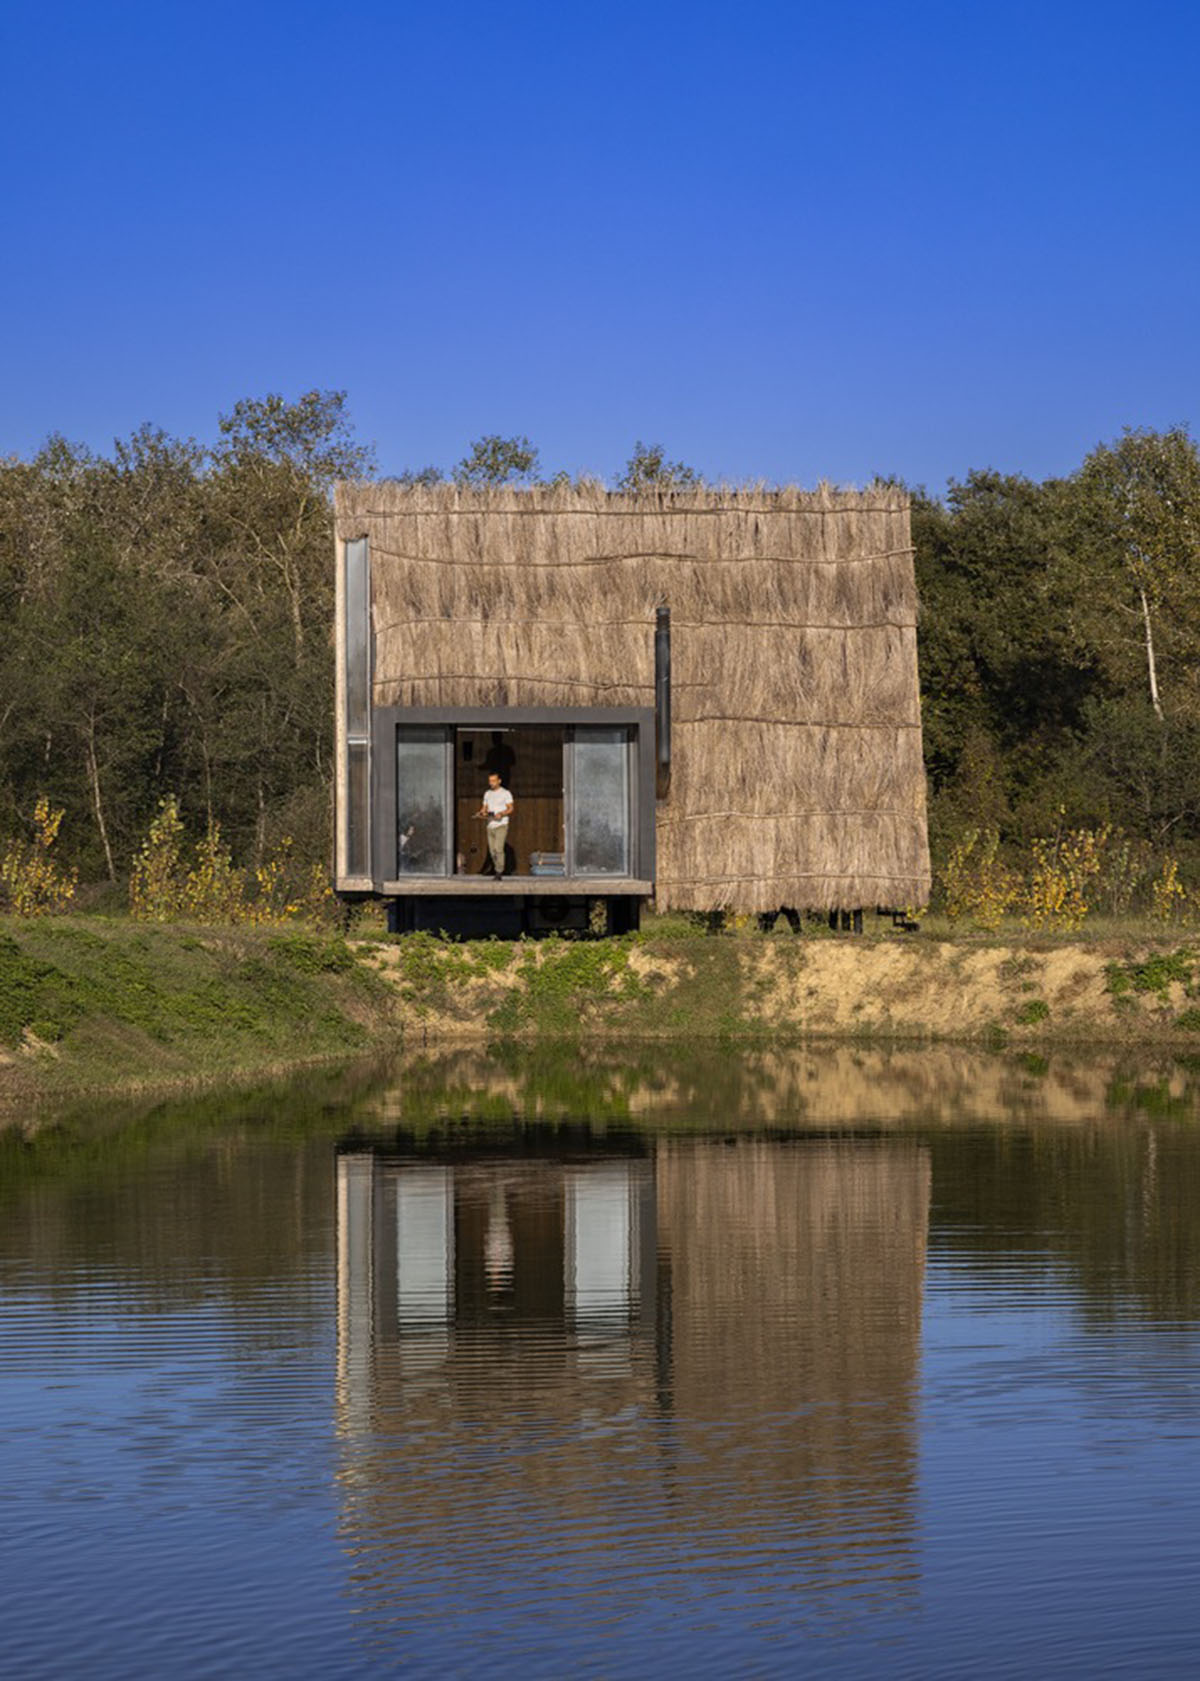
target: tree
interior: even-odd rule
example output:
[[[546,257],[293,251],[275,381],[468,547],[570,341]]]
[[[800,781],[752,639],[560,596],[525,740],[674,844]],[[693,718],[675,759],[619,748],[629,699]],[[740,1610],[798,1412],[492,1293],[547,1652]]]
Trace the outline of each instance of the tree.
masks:
[[[66,809],[61,845],[88,877],[120,877],[162,795],[176,793],[189,824],[218,823],[234,847],[259,853],[285,831],[315,860],[326,848],[331,774],[333,565],[331,480],[365,471],[371,454],[354,441],[341,394],[311,392],[292,404],[277,396],[240,401],[221,421],[221,438],[212,452],[143,427],[105,459],[53,437],[34,462],[0,462],[0,829],[12,831],[42,792]]]
[[[453,469],[453,481],[462,486],[486,488],[529,481],[537,471],[538,451],[526,436],[505,437],[492,433],[472,442],[468,453]]]
[[[394,483],[404,488],[422,487],[430,488],[445,482],[445,477],[441,469],[432,464],[419,469],[406,469],[386,482]]]
[[[309,392],[290,405],[277,396],[240,402],[220,423],[226,441],[215,453],[204,486],[207,517],[200,581],[208,612],[209,642],[200,661],[185,661],[193,770],[202,780],[209,811],[215,794],[218,815],[234,843],[250,841],[257,859],[267,845],[271,815],[306,789],[328,801],[332,683],[329,641],[333,612],[332,517],[328,490],[335,478],[360,476],[371,463],[373,453],[355,441],[341,392]]]
[[[702,476],[694,469],[679,461],[669,461],[661,444],[647,444],[638,439],[623,472],[616,482],[616,487],[620,492],[635,493],[651,489],[670,490],[697,488],[703,486]]]
[[[1073,617],[1073,601],[1061,588],[1060,552],[1068,546],[1069,501],[1063,481],[1037,482],[984,469],[950,484],[944,502],[916,492],[912,500],[912,524],[920,613],[918,632],[924,738],[935,832],[955,832],[970,816],[999,828],[1034,829],[1063,799],[1062,766],[1074,751],[1085,702],[1101,686],[1097,657]]]
[[[10,610],[0,665],[0,715],[4,720],[4,803],[18,810],[45,790],[67,809],[66,844],[83,852],[83,862],[115,879],[163,760],[164,741],[170,732],[174,671],[188,634],[189,599],[180,564],[195,538],[196,525],[189,456],[140,433],[108,462],[54,439],[29,467],[6,477],[6,524],[13,540],[1,566]],[[83,838],[88,823],[95,825],[96,846],[89,848]]]
[[[232,411],[219,419],[219,430],[226,442],[215,451],[216,458],[243,464],[277,464],[290,466],[298,477],[327,493],[336,479],[365,476],[373,468],[374,450],[354,440],[352,424],[346,412],[346,392],[311,390],[290,404],[281,395],[272,393],[261,399],[244,399],[236,403]]]
[[[1196,445],[1185,428],[1176,427],[1164,432],[1127,428],[1117,443],[1098,446],[1086,459],[1079,475],[1081,486],[1097,495],[1102,532],[1115,552],[1136,602],[1132,610],[1139,619],[1149,697],[1156,718],[1164,722],[1159,675],[1159,650],[1163,621],[1170,617],[1177,625],[1186,608],[1193,608],[1200,560],[1200,460]]]

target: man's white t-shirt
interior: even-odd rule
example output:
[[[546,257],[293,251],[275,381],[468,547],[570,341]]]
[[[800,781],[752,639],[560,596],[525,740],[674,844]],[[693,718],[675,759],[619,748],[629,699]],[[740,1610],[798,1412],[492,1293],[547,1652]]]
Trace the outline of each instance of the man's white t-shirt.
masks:
[[[489,815],[487,827],[494,828],[507,821],[509,815],[508,808],[512,803],[512,797],[509,791],[503,787],[489,788],[484,793],[482,802]]]

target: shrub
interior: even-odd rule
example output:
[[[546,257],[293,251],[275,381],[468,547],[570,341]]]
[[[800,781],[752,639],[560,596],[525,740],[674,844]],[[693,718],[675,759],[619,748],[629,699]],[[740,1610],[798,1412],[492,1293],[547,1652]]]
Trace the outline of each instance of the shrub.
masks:
[[[52,808],[46,796],[39,796],[33,813],[33,838],[28,841],[16,839],[8,843],[0,860],[0,906],[21,916],[36,916],[65,910],[74,898],[77,882],[77,871],[61,871],[51,856],[64,814],[63,809]]]
[[[1082,926],[1089,912],[1096,882],[1099,877],[1110,830],[1106,825],[1098,830],[1079,830],[1049,838],[1035,839],[1032,843],[1034,865],[1025,899],[1027,924],[1036,929],[1075,930]]]
[[[1151,880],[1155,862],[1153,849],[1147,841],[1132,838],[1119,828],[1109,834],[1107,845],[1102,849],[1101,866],[1095,892],[1096,904],[1112,916],[1123,916],[1146,901],[1147,885]]]
[[[131,875],[130,900],[133,915],[146,920],[165,921],[187,918],[202,922],[273,923],[327,919],[335,902],[325,869],[319,864],[304,864],[294,857],[291,837],[285,835],[267,859],[253,872],[235,865],[215,823],[195,846],[189,866],[185,850],[184,829],[176,798],[172,794],[163,799],[136,858]]]
[[[1176,858],[1169,856],[1164,859],[1159,874],[1152,884],[1151,907],[1154,918],[1165,923],[1171,923],[1182,919],[1187,904],[1188,894],[1179,880],[1179,867]]]
[[[186,886],[183,870],[183,826],[174,794],[162,799],[133,865],[130,883],[130,905],[132,914],[141,920],[165,921],[174,919],[182,913]]]
[[[943,875],[945,910],[950,919],[969,918],[987,929],[995,929],[1017,901],[1020,893],[1020,879],[998,858],[999,836],[996,830],[967,829],[951,851]]]

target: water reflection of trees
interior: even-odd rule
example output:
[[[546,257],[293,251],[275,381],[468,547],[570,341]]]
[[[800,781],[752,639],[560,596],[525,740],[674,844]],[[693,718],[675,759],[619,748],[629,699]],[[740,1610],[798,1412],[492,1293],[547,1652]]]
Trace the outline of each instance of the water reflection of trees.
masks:
[[[0,1133],[0,1259],[36,1259],[64,1291],[76,1288],[91,1254],[110,1258],[168,1301],[193,1298],[213,1269],[234,1289],[309,1267],[333,1218],[328,1151],[337,1136],[404,1134],[414,1140],[520,1128],[530,1153],[579,1129],[645,1140],[664,1128],[673,1136],[900,1133],[922,1140],[931,1152],[934,1222],[941,1243],[981,1268],[995,1255],[1032,1248],[1060,1258],[1079,1278],[1081,1311],[1109,1314],[1122,1304],[1163,1319],[1200,1317],[1200,1159],[1196,1069],[1176,1063],[1146,1066],[1054,1058],[1049,1065],[952,1049],[826,1045],[786,1051],[636,1046],[506,1048],[496,1054],[457,1047],[451,1055],[419,1057],[385,1074],[328,1075],[247,1095],[214,1094],[180,1103],[120,1105]]]
[[[132,1302],[145,1311],[169,1311],[220,1292],[237,1299],[283,1280],[329,1268],[332,1139],[343,1122],[345,1098],[359,1094],[362,1076],[326,1073],[256,1091],[211,1093],[185,1100],[98,1106],[0,1134],[0,1264],[16,1265],[62,1299],[88,1291],[101,1273],[121,1274]],[[314,1315],[325,1313],[324,1297],[314,1290]]]
[[[934,1218],[942,1249],[982,1270],[1006,1267],[1021,1253],[1052,1258],[1074,1272],[1080,1312],[1105,1316],[1132,1309],[1157,1321],[1196,1320],[1200,1315],[1200,1136],[1194,1126],[1123,1121],[1079,1129],[946,1128],[930,1136],[935,1192]]]
[[[382,1122],[401,1121],[410,1128],[456,1115],[476,1120],[586,1115],[593,1123],[629,1119],[694,1128],[880,1124],[1018,1121],[1090,1125],[1107,1115],[1182,1120],[1200,1118],[1200,1070],[1177,1058],[1158,1066],[1098,1058],[991,1055],[958,1046],[875,1046],[842,1042],[783,1048],[641,1041],[628,1043],[461,1046],[406,1057],[363,1110]]]
[[[1122,1300],[1153,1316],[1200,1317],[1200,1071],[1185,1059],[1153,1063],[1114,1058],[991,1056],[956,1047],[825,1044],[781,1050],[640,1045],[508,1047],[491,1052],[457,1048],[451,1055],[415,1057],[360,1109],[364,1128],[401,1128],[414,1138],[484,1125],[558,1125],[585,1115],[594,1127],[701,1134],[905,1132],[925,1140],[932,1155],[935,1223],[945,1242],[984,1265],[991,1254],[1035,1245],[1075,1270],[1086,1311],[1108,1312]]]

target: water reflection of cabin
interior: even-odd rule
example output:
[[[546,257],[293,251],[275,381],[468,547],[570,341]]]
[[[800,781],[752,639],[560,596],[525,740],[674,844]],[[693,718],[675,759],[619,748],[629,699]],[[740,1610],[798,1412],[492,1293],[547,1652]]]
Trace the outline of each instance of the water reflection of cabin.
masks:
[[[612,1472],[613,1420],[622,1421],[621,1501],[639,1524],[670,1522],[661,1544],[696,1549],[717,1533],[754,1555],[807,1556],[812,1573],[890,1593],[910,1581],[916,1502],[916,1400],[930,1189],[929,1153],[909,1138],[788,1141],[666,1138],[638,1143],[597,1134],[535,1153],[526,1141],[378,1149],[358,1140],[337,1157],[337,1402],[347,1503],[344,1532],[374,1560],[407,1544],[395,1528],[398,1511],[436,1549],[462,1501],[521,1512],[521,1535],[532,1545],[558,1534],[564,1513],[595,1507]],[[426,1443],[469,1419],[473,1453],[429,1478]]]
[[[570,1329],[577,1339],[620,1340],[654,1315],[656,1238],[652,1164],[598,1147],[587,1158],[508,1158],[484,1151],[452,1157],[392,1158],[373,1150],[351,1150],[338,1157],[339,1271],[348,1340],[358,1334],[379,1349],[403,1346],[406,1371],[447,1360],[453,1336],[498,1325],[510,1341],[514,1324],[527,1330],[540,1323]]]
[[[599,900],[613,929],[636,925],[640,903],[653,895],[660,908],[770,912],[785,906],[826,911],[916,904],[928,897],[928,866],[916,651],[916,605],[907,498],[898,492],[699,492],[620,497],[597,487],[524,491],[349,484],[337,487],[337,891],[347,897],[375,895],[391,902],[395,926],[505,932],[585,924]],[[515,798],[504,876],[490,872],[484,822],[475,815],[492,769]]]

